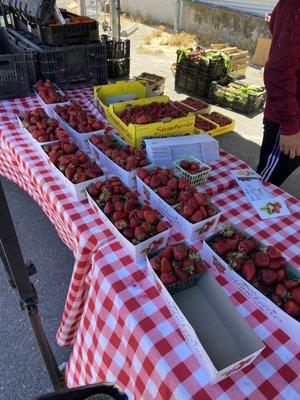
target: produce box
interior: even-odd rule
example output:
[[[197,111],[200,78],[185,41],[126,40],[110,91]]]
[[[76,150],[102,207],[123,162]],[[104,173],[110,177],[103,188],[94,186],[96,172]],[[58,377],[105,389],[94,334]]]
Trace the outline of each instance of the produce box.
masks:
[[[235,121],[232,119],[218,112],[212,112],[212,113],[199,116],[199,117],[203,118],[204,117],[207,121],[212,122],[218,126],[218,128],[210,133],[212,136],[216,136],[233,131],[233,130],[235,126]]]
[[[105,114],[110,123],[110,114],[108,113],[108,109],[111,104],[144,98],[146,97],[146,87],[142,83],[138,82],[119,81],[115,83],[111,84],[96,86],[93,87],[95,101],[98,101]]]
[[[83,109],[76,103],[69,103],[70,110],[73,112],[71,107],[77,108],[80,110],[84,110],[85,115],[84,120],[87,121],[87,118],[93,118],[96,124],[100,129],[95,128],[95,131],[84,132],[80,132],[71,127],[69,123],[65,121],[65,119],[57,114],[61,112],[58,107],[62,107],[60,105],[56,107],[53,111],[54,118],[58,120],[61,126],[68,132],[70,136],[73,140],[83,151],[88,152],[90,148],[88,141],[91,136],[96,134],[100,134],[100,135],[105,133],[105,127],[103,122],[98,120],[88,111]],[[80,125],[78,122],[77,126],[80,127]]]
[[[183,235],[190,244],[198,240],[205,233],[214,231],[219,221],[222,212],[215,206],[211,205],[215,209],[215,214],[205,219],[195,223],[189,221],[176,211],[178,203],[173,206],[170,205],[143,181],[137,173],[137,190],[144,200],[148,201],[152,207],[158,210],[165,218],[169,220],[173,227]],[[154,170],[153,166],[144,167],[144,170],[149,171]]]
[[[223,51],[229,55],[231,62],[231,68],[229,72],[228,70],[228,74],[232,77],[237,78],[241,77],[245,75],[248,64],[249,59],[249,55],[248,51],[244,51],[239,49],[235,47],[230,47],[229,45],[221,43],[216,43],[218,44],[213,44],[212,43],[211,48]]]
[[[190,93],[203,98],[207,98],[209,91],[211,82],[213,78],[207,78],[200,75],[196,72],[190,71],[186,68],[180,64],[176,66],[175,81],[175,90],[178,92]],[[187,60],[182,60],[185,61]]]
[[[185,99],[179,102],[190,107],[198,113],[196,114],[203,114],[210,113],[211,109],[211,106],[203,101],[193,97],[190,96]]]
[[[161,76],[154,74],[144,72],[137,77],[133,78],[138,81],[145,82],[147,85],[150,93],[148,94],[155,92],[160,92],[157,94],[162,94],[164,90],[165,82],[165,78]]]
[[[109,121],[129,144],[135,147],[139,147],[145,138],[170,136],[175,135],[192,134],[194,130],[195,116],[191,113],[184,117],[172,119],[171,120],[167,119],[160,122],[144,124],[131,124],[127,125],[117,116],[129,106],[133,107],[138,106],[148,105],[154,102],[161,103],[167,103],[171,100],[166,96],[159,96],[154,97],[113,104],[111,104],[108,110],[109,117]]]
[[[208,134],[213,137],[213,136],[217,136],[220,129],[219,125],[213,122],[201,115],[197,115],[195,119],[195,124],[194,133],[197,134]]]
[[[38,81],[34,86],[34,91],[38,100],[41,105],[46,111],[49,116],[53,117],[53,109],[58,105],[62,106],[69,103],[70,101],[67,96],[56,84],[48,80],[44,82]],[[47,99],[43,95],[44,93],[51,96],[49,98],[49,102],[44,101]]]
[[[262,260],[253,254],[258,252],[272,254],[267,245],[252,238],[246,233],[240,231],[232,225],[231,229],[243,238],[247,238],[254,242],[254,248],[252,252],[247,252],[248,258],[246,258],[243,251],[229,255],[221,255],[222,248],[216,248],[212,243],[216,240],[218,233],[207,238],[203,244],[202,257],[209,265],[235,284],[240,291],[242,293],[270,319],[291,338],[300,344],[300,274],[299,269],[289,264],[280,254],[275,248],[275,252],[281,257],[272,260],[269,255],[266,262],[264,255]],[[256,268],[245,266],[246,261],[250,261]],[[294,317],[284,311],[285,309],[296,316]],[[261,267],[263,261],[265,262],[266,267]],[[294,293],[292,288],[296,289],[298,293]],[[227,238],[231,238],[228,233]],[[256,266],[259,262],[260,267]],[[297,299],[298,303],[294,304]],[[285,271],[282,273],[278,271]],[[281,305],[283,309],[278,306]]]
[[[263,109],[264,104],[266,99],[266,91],[264,87],[260,87],[256,85],[248,85],[243,83],[233,82],[228,85],[224,86],[217,83],[218,82],[213,82],[210,88],[209,99],[210,101],[219,105],[231,108],[233,110],[238,111],[245,114],[251,114]]]
[[[125,230],[122,231],[116,228],[114,224],[107,216],[101,208],[93,198],[90,192],[91,188],[88,188],[86,192],[90,206],[95,212],[99,214],[101,218],[104,222],[110,229],[116,238],[121,242],[124,247],[128,252],[134,261],[138,262],[144,260],[147,254],[156,249],[159,249],[165,247],[169,238],[170,230],[165,226],[163,232],[158,233],[143,241],[140,240],[137,244],[133,243],[129,238],[125,237]],[[138,205],[143,206],[142,202],[138,199]],[[110,204],[111,207],[113,203],[109,202],[105,204]],[[105,205],[104,208],[105,211]]]
[[[204,272],[195,286],[171,296],[157,275],[149,268],[149,273],[168,306],[186,341],[192,352],[207,373],[211,384],[217,383],[252,363],[265,347],[262,342],[246,322],[235,309],[226,295],[209,271]]]
[[[76,144],[70,140],[63,139],[63,141],[59,141],[44,145],[40,147],[46,154],[47,161],[53,170],[69,189],[74,196],[79,201],[86,200],[86,193],[85,189],[91,184],[107,180],[101,168],[84,152],[79,150]]]
[[[112,175],[119,177],[122,182],[130,189],[136,187],[136,170],[127,171],[119,165],[117,164],[96,146],[92,141],[93,137],[89,140],[90,152],[94,159],[98,161],[99,165],[107,169]],[[128,146],[126,142],[121,139],[118,135],[111,132],[110,137],[115,141],[122,147]],[[147,165],[150,165],[152,162],[148,161]],[[143,151],[142,149],[137,151]]]

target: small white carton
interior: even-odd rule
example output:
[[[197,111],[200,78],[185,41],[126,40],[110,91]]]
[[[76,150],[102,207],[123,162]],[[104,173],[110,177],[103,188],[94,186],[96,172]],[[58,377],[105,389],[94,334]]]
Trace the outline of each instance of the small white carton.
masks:
[[[67,102],[54,103],[48,104],[44,102],[44,101],[38,93],[38,92],[35,86],[34,87],[34,91],[38,100],[40,104],[45,110],[49,116],[49,117],[54,118],[54,114],[53,111],[54,109],[57,105],[62,106],[63,106],[70,103],[70,100],[66,101]],[[54,84],[57,90],[57,92],[61,94],[66,94],[55,84]]]
[[[263,343],[246,322],[235,309],[219,285],[209,271],[204,272],[197,284],[190,288],[171,296],[152,268],[148,266],[148,271],[156,286],[163,296],[174,319],[180,328],[186,342],[199,362],[205,369],[212,384],[219,382],[253,362],[265,347]]]
[[[100,166],[102,166],[115,176],[119,177],[122,182],[129,188],[131,189],[136,187],[136,170],[130,171],[125,170],[108,157],[89,140],[90,152],[91,156],[98,162]],[[123,140],[113,133],[111,133],[112,138],[124,146],[128,144]]]
[[[170,233],[170,229],[165,230],[165,231],[154,236],[137,245],[132,244],[129,240],[122,235],[122,234],[102,211],[96,203],[92,198],[86,190],[88,201],[92,209],[97,213],[98,213],[103,221],[109,228],[117,239],[121,242],[135,262],[138,262],[144,260],[147,254],[156,249],[160,249],[166,247]]]
[[[78,132],[74,129],[62,118],[53,110],[53,114],[55,119],[57,119],[62,127],[68,132],[70,136],[74,141],[80,148],[82,151],[89,152],[90,150],[89,142],[89,138],[94,135],[101,135],[105,133],[105,129],[100,130],[91,132],[83,133]]]
[[[173,227],[177,229],[186,239],[190,244],[198,240],[205,233],[214,231],[219,221],[221,215],[221,211],[216,207],[217,214],[207,219],[194,224],[188,221],[183,217],[172,207],[168,204],[161,198],[147,185],[137,176],[137,187],[138,191],[142,198],[148,201],[153,208],[157,209],[165,218],[169,220]],[[152,168],[152,165],[144,168]]]
[[[261,292],[254,287],[233,269],[211,248],[207,242],[215,236],[213,235],[204,241],[201,255],[208,265],[224,275],[224,277],[233,283],[238,289],[248,299],[280,328],[291,338],[300,344],[300,321],[290,316],[286,313]],[[300,270],[287,263],[287,270],[291,275],[291,276],[300,278]],[[266,244],[261,243],[261,247],[266,247]]]
[[[77,183],[78,184],[73,183],[69,180],[66,177],[54,164],[49,161],[49,163],[55,173],[63,180],[65,184],[70,190],[79,202],[80,201],[85,200],[87,197],[86,193],[86,189],[88,186],[97,182],[102,182],[106,180],[107,179],[106,175],[102,175],[96,178],[84,181],[85,182]]]

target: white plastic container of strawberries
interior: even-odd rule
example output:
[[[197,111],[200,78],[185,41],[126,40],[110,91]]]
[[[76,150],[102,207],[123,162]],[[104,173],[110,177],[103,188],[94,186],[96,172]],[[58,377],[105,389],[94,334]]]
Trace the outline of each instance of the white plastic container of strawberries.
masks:
[[[201,255],[204,261],[212,268],[223,275],[235,285],[239,290],[242,293],[259,309],[290,337],[300,345],[300,321],[292,317],[279,307],[261,292],[254,287],[225,262],[212,248],[208,243],[209,240],[213,238],[216,234],[207,237],[203,244]],[[300,273],[298,269],[287,262],[286,269],[291,275],[300,279]],[[265,247],[269,245],[260,242],[258,247]]]
[[[149,201],[150,205],[154,208],[158,210],[165,218],[169,220],[173,227],[177,229],[186,239],[190,244],[198,240],[205,233],[214,231],[219,221],[221,215],[221,211],[216,207],[216,214],[202,221],[193,224],[187,220],[182,216],[172,207],[168,204],[161,198],[147,185],[137,176],[137,188],[140,195],[144,200]],[[154,166],[148,166],[143,168],[151,170]]]
[[[170,229],[168,229],[136,245],[135,245],[122,235],[122,234],[114,225],[99,207],[86,190],[86,194],[89,203],[94,212],[99,214],[104,223],[109,227],[115,237],[121,242],[124,247],[128,252],[135,262],[139,262],[144,260],[147,254],[156,249],[160,249],[166,247],[170,233]]]
[[[102,166],[108,170],[112,175],[119,177],[122,182],[130,189],[135,188],[137,184],[136,181],[136,170],[128,171],[125,170],[108,157],[89,140],[90,153],[94,159],[98,162],[100,166]],[[110,136],[115,140],[122,146],[126,146],[128,144],[124,140],[114,133],[110,133]],[[149,165],[153,165],[150,162],[149,160]]]
[[[58,103],[51,103],[49,104],[44,102],[44,101],[41,96],[40,96],[36,87],[34,85],[34,91],[38,100],[40,104],[51,118],[55,118],[54,115],[53,111],[56,106],[58,105],[63,106],[66,104],[70,103],[70,102],[69,98],[67,101]],[[56,88],[58,93],[62,94],[66,94],[55,84],[54,85]]]

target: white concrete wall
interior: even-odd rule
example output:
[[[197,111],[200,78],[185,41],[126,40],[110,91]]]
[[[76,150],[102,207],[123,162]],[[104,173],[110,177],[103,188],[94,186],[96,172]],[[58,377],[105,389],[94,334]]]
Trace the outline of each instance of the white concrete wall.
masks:
[[[145,19],[153,19],[153,21],[158,21],[162,23],[173,25],[174,23],[174,8],[175,0],[121,0],[121,10],[135,15],[141,16]]]
[[[252,13],[259,15],[263,15],[272,11],[276,4],[277,4],[278,0],[253,0],[249,1],[245,0],[195,0],[197,1],[226,7]]]

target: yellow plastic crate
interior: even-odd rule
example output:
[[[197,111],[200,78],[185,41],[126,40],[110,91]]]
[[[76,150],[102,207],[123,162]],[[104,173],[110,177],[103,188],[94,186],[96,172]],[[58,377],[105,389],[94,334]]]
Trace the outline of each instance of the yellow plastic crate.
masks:
[[[130,144],[135,147],[139,147],[141,144],[144,138],[175,136],[179,136],[185,134],[193,134],[195,122],[195,115],[191,113],[184,117],[178,118],[171,120],[167,120],[163,122],[150,123],[145,125],[133,124],[126,125],[118,116],[129,104],[133,107],[145,105],[153,102],[166,103],[170,101],[169,96],[158,96],[156,97],[146,98],[130,101],[113,104],[108,107],[109,121],[124,139]]]
[[[145,98],[147,96],[146,92],[147,90],[145,86],[141,82],[135,81],[120,81],[113,84],[109,84],[97,86],[93,87],[94,96],[95,100],[99,102],[100,105],[104,111],[109,122],[108,108],[112,104],[125,101],[131,101],[137,99]]]

